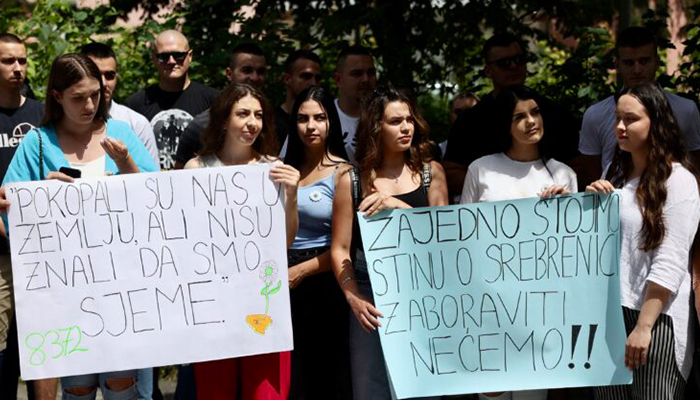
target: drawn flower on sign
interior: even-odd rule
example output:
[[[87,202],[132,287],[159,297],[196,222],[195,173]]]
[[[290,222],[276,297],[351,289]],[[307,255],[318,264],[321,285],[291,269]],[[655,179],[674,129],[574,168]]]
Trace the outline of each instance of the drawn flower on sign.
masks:
[[[255,314],[246,316],[246,321],[256,333],[264,335],[268,326],[272,324],[272,318],[268,315],[270,296],[278,292],[281,288],[281,280],[277,282],[277,277],[279,268],[274,260],[269,260],[264,262],[259,266],[260,270],[259,277],[265,284],[260,293],[265,299],[266,304],[264,314]],[[276,281],[274,288],[272,286]]]
[[[309,199],[314,202],[318,202],[321,201],[322,197],[322,195],[320,191],[316,190],[312,192],[311,192],[309,196]]]
[[[260,271],[259,276],[261,280],[267,284],[270,284],[277,279],[278,266],[274,260],[270,260],[263,262],[260,267]]]

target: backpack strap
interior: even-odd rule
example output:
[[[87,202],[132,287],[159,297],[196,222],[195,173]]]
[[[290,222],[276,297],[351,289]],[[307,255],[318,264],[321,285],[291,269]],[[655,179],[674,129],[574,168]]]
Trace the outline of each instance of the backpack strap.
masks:
[[[432,181],[432,174],[431,167],[430,163],[425,163],[423,164],[422,175],[422,188],[426,196],[428,195],[428,191],[430,187],[430,185]]]
[[[359,171],[354,165],[349,171],[351,182],[351,192],[353,200],[353,207],[356,211],[360,205],[361,195],[361,189]]]

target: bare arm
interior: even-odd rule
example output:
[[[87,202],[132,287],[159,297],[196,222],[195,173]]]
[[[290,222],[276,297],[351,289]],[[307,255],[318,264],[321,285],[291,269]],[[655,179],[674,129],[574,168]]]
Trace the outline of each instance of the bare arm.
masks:
[[[329,250],[315,257],[293,266],[289,270],[289,285],[292,289],[297,287],[305,278],[331,270],[331,254]]]
[[[290,248],[294,241],[298,228],[297,192],[300,176],[299,171],[288,165],[284,164],[280,164],[273,167],[270,172],[270,176],[274,182],[282,184],[285,196],[285,202],[284,204],[285,212],[287,248]]]
[[[355,280],[352,260],[350,254],[353,230],[353,220],[354,210],[350,186],[350,179],[349,174],[345,173],[340,178],[333,203],[333,213],[331,259],[333,271],[340,286],[355,316],[366,331],[373,330],[382,325],[376,317],[383,317],[370,301],[360,294]]]
[[[448,189],[445,172],[442,166],[438,162],[432,161],[431,164],[432,181],[428,193],[429,206],[443,206],[449,204]]]
[[[653,327],[670,296],[671,292],[652,281],[648,281],[644,302],[641,308],[639,316],[635,327],[628,337],[625,350],[625,365],[631,370],[642,366],[646,364],[651,336],[651,331]]]

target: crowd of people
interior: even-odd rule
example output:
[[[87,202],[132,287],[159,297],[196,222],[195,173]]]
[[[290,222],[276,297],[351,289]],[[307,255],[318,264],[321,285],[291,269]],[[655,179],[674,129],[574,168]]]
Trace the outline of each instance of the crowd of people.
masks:
[[[438,144],[430,140],[429,128],[410,93],[378,82],[372,51],[351,45],[338,53],[333,79],[339,91],[336,99],[321,83],[322,60],[311,50],[296,50],[284,62],[285,101],[274,108],[264,96],[267,61],[262,49],[250,42],[233,48],[225,72],[230,84],[218,91],[188,77],[193,54],[186,37],[171,29],[159,34],[153,44],[153,59],[160,81],[128,97],[121,105],[112,98],[120,76],[117,59],[111,47],[97,42],[84,45],[79,52],[61,55],[51,65],[45,105],[31,99],[26,86],[27,51],[22,39],[8,32],[0,36],[0,211],[11,206],[4,196],[5,183],[53,179],[62,181],[119,174],[265,163],[271,165],[271,176],[284,193],[294,351],[211,361],[179,366],[176,399],[392,399],[392,395],[377,329],[384,317],[374,304],[356,211],[368,216],[383,210],[554,196],[583,191],[606,193],[620,189],[622,237],[620,263],[621,304],[626,330],[625,364],[634,374],[633,384],[589,389],[596,399],[684,400],[697,348],[693,334],[700,305],[700,252],[692,253],[700,216],[697,167],[700,163],[700,114],[695,102],[663,90],[655,81],[660,59],[654,34],[641,26],[622,30],[616,42],[616,69],[622,84],[618,93],[590,106],[580,123],[562,106],[524,86],[527,75],[527,45],[510,34],[495,34],[483,47],[484,72],[493,84],[493,91],[479,98],[469,91],[454,97],[448,141]],[[98,388],[105,399],[160,399],[157,368],[61,377],[62,399],[95,399]],[[7,220],[0,227],[0,371],[0,399],[16,399],[19,360]],[[478,394],[479,399],[527,399],[566,398],[565,390],[541,390]],[[32,381],[28,386],[31,399],[56,400],[58,379]],[[323,330],[314,323],[319,313],[325,316]]]

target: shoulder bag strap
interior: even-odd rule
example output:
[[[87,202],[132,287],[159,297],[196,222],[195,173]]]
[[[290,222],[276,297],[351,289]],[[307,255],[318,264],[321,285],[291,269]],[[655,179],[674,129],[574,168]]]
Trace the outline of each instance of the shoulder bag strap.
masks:
[[[430,163],[425,163],[424,165],[423,163],[422,176],[422,187],[425,194],[427,197],[430,186],[430,185],[432,181],[432,176],[431,167]]]
[[[45,176],[44,175],[44,167],[43,146],[43,136],[40,130],[37,130],[38,139],[39,143],[39,178],[40,180],[44,180]]]

